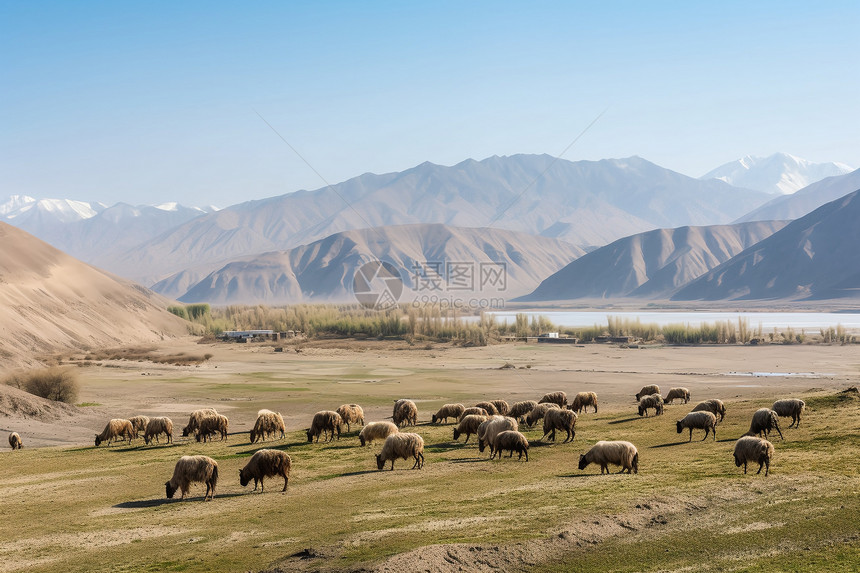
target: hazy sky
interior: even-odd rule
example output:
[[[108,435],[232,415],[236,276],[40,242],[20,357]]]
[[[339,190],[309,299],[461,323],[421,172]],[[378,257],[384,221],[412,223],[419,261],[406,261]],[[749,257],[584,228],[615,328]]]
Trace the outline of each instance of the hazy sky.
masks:
[[[449,165],[465,159],[520,153],[560,153],[600,112],[607,112],[563,157],[573,160],[637,155],[693,177],[738,157],[785,151],[813,161],[838,161],[860,167],[860,2],[843,2],[533,2],[528,4],[496,2],[50,2],[1,0],[0,5],[0,198],[13,194],[130,203],[179,202],[225,206],[245,200],[322,187],[325,183],[258,117],[259,112],[331,184],[367,172],[400,171],[425,161]]]

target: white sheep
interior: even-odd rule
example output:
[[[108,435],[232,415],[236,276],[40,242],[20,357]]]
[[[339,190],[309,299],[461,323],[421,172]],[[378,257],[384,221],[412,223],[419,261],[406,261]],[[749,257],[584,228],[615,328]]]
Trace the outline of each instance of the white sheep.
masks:
[[[513,418],[505,416],[497,415],[487,419],[479,426],[477,431],[479,450],[481,453],[489,445],[491,453],[494,451],[493,446],[496,435],[502,431],[511,430],[518,430],[518,422]]]
[[[784,438],[779,427],[777,413],[771,409],[765,408],[760,408],[753,415],[750,428],[746,435],[751,436],[759,435],[765,438],[768,438],[770,432],[775,429],[784,441]]]
[[[370,422],[363,427],[359,435],[361,446],[365,446],[365,444],[378,440],[383,440],[392,434],[400,432],[398,428],[394,423],[386,421]]]
[[[608,469],[608,464],[617,465],[623,467],[619,473],[623,473],[626,470],[629,475],[631,471],[638,474],[638,452],[636,448],[632,443],[625,441],[599,441],[585,454],[580,455],[578,469],[583,470],[591,463],[599,464],[601,467],[601,475],[605,473],[610,473]]]
[[[249,438],[252,444],[259,440],[264,440],[279,433],[281,440],[285,435],[285,424],[282,415],[267,409],[260,409],[254,427],[250,432]]]
[[[196,455],[192,456],[184,456],[176,463],[173,476],[169,481],[165,482],[166,497],[172,500],[174,493],[178,490],[182,491],[180,500],[184,500],[190,488],[190,484],[196,482],[205,483],[207,489],[203,500],[214,499],[216,485],[218,478],[218,465],[216,461],[208,456]]]
[[[528,463],[528,454],[529,442],[523,434],[515,430],[505,430],[496,435],[494,438],[492,460],[497,454],[499,459],[501,459],[503,451],[510,451],[509,457],[512,457],[515,450],[518,454],[518,459],[521,459],[524,453]]]
[[[752,436],[743,436],[736,442],[733,454],[736,466],[739,467],[743,464],[745,475],[747,471],[748,462],[759,463],[758,475],[764,465],[766,469],[766,477],[769,473],[769,466],[774,454],[774,446],[768,441],[764,439]]]
[[[538,421],[543,419],[547,411],[551,409],[560,409],[559,405],[555,403],[539,403],[527,414],[525,419],[527,427],[532,427]]]
[[[290,476],[291,466],[291,459],[289,455],[279,450],[264,449],[256,451],[246,465],[239,472],[240,484],[243,488],[253,479],[255,484],[254,491],[256,491],[259,480],[261,494],[264,490],[264,486],[263,481],[265,477],[271,477],[280,476],[284,478],[284,483],[283,492],[287,491],[288,481]]]
[[[524,417],[537,406],[537,402],[532,400],[515,402],[511,407],[508,415],[516,419],[521,422],[524,422]]]
[[[546,403],[550,403],[557,404],[561,408],[565,408],[567,404],[567,396],[565,392],[561,391],[555,391],[557,392],[546,393],[538,402],[538,404]]]
[[[462,421],[466,416],[472,415],[489,416],[489,413],[484,408],[474,407],[468,407],[459,415],[458,422]]]
[[[490,401],[490,403],[494,405],[499,415],[505,416],[509,415],[510,407],[507,401],[500,399]]]
[[[393,416],[393,422],[399,427],[411,425],[413,426],[417,425],[418,419],[418,409],[414,402],[410,400],[401,400]]]
[[[131,441],[136,436],[134,428],[129,420],[121,419],[111,419],[106,425],[102,433],[95,436],[95,446],[99,446],[103,442],[107,442],[108,446],[113,440],[124,439]]]
[[[387,461],[391,460],[391,470],[393,471],[394,460],[399,458],[408,459],[410,456],[416,459],[412,469],[421,469],[424,464],[424,443],[423,439],[420,435],[413,433],[396,433],[387,437],[383,445],[381,453],[376,455],[377,466],[378,470],[382,470]]]
[[[655,394],[659,394],[660,392],[659,386],[654,384],[650,385],[645,385],[635,396],[636,400],[640,401],[643,396],[651,395]]]
[[[692,441],[692,429],[705,429],[705,435],[702,441],[707,438],[709,432],[713,432],[714,440],[716,440],[716,417],[713,413],[705,411],[693,412],[687,414],[683,419],[676,421],[676,428],[678,434],[682,433],[683,429],[689,429],[690,436],[688,441]]]
[[[572,410],[567,409],[551,408],[545,413],[543,426],[544,436],[540,439],[542,440],[550,436],[549,441],[555,441],[555,436],[556,430],[561,430],[565,431],[567,435],[564,443],[574,440],[575,434],[575,427],[577,419],[577,414]]]
[[[672,403],[674,399],[678,399],[683,400],[686,405],[689,401],[691,396],[690,392],[687,388],[681,387],[677,387],[675,388],[671,388],[664,399],[665,403]]]
[[[339,414],[334,411],[321,411],[314,414],[311,426],[306,432],[308,442],[313,442],[315,437],[318,443],[321,433],[327,442],[334,439],[336,432],[339,441],[342,421]]]
[[[664,402],[662,396],[659,394],[645,395],[640,401],[638,408],[638,415],[647,417],[648,415],[647,410],[651,408],[655,409],[655,416],[662,415],[664,411]]]
[[[364,412],[361,406],[354,404],[344,404],[337,408],[337,412],[341,417],[342,421],[347,425],[347,432],[351,431],[351,423],[356,423],[362,426],[364,425]]]
[[[223,415],[218,414],[202,418],[195,434],[195,438],[197,442],[205,442],[211,439],[214,435],[218,434],[221,440],[227,440],[229,425],[229,421],[227,417]]]
[[[723,402],[718,399],[709,399],[699,403],[693,408],[692,412],[703,411],[708,411],[719,417],[719,421],[722,422],[726,412],[726,408]]]
[[[456,442],[461,434],[465,434],[466,436],[464,443],[467,443],[471,434],[476,434],[479,426],[488,419],[488,416],[475,414],[470,414],[462,418],[457,427],[453,429],[453,438]]]
[[[432,424],[441,423],[447,423],[448,418],[452,418],[459,419],[465,410],[465,406],[459,402],[454,404],[445,404],[436,412],[438,413],[432,415]]]
[[[792,417],[792,423],[789,427],[799,427],[801,417],[805,410],[805,401],[798,399],[782,399],[774,402],[771,409],[776,412],[779,417]]]
[[[574,400],[568,408],[578,414],[584,409],[587,414],[587,406],[593,406],[594,410],[594,413],[597,413],[598,406],[597,395],[595,392],[579,392],[574,398]]]
[[[213,408],[204,408],[193,411],[190,415],[188,424],[183,428],[182,435],[184,438],[196,432],[202,419],[211,416],[217,415],[217,411]]]
[[[20,436],[17,432],[13,432],[9,434],[8,440],[9,444],[12,450],[21,449],[23,448],[23,444]]]
[[[160,443],[159,435],[163,433],[167,435],[167,443],[172,443],[173,423],[171,419],[167,417],[154,417],[149,420],[144,433],[144,440],[146,445],[150,444],[152,438],[155,437],[156,441]]]

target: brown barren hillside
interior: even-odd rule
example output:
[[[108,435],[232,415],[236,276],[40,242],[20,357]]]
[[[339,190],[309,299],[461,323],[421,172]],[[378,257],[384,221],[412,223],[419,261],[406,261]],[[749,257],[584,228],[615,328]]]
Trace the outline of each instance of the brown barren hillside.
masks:
[[[185,322],[166,311],[168,300],[132,282],[117,278],[77,260],[19,229],[0,222],[0,341],[0,369],[35,362],[37,354],[72,348],[81,348],[153,341],[187,333]]]

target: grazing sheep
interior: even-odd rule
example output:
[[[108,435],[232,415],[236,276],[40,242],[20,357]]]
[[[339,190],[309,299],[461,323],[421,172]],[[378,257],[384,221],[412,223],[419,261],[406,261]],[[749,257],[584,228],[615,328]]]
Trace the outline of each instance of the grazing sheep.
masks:
[[[494,405],[499,415],[506,416],[509,414],[510,408],[509,404],[504,400],[499,399],[493,400],[490,403]]]
[[[566,431],[567,436],[564,442],[572,441],[575,436],[575,426],[577,419],[577,415],[573,410],[553,408],[547,411],[544,417],[544,422],[543,426],[544,436],[540,439],[543,440],[550,434],[549,441],[555,441],[555,434],[556,430],[561,430]]]
[[[764,465],[766,469],[766,477],[769,473],[769,466],[774,454],[774,446],[767,440],[752,436],[743,436],[736,443],[733,454],[735,463],[737,467],[744,466],[744,474],[747,474],[747,466],[748,462],[759,463],[758,475]]]
[[[499,459],[501,459],[503,451],[510,451],[509,457],[512,457],[515,450],[518,454],[518,460],[525,454],[527,463],[528,459],[528,454],[529,442],[523,434],[515,430],[505,430],[496,435],[493,444],[493,453],[490,458],[493,459],[497,454]]]
[[[464,404],[457,403],[455,404],[446,404],[441,407],[437,413],[432,416],[432,423],[434,424],[438,422],[441,423],[447,423],[447,418],[452,418],[459,419],[465,410]]]
[[[539,400],[538,404],[545,403],[550,403],[557,404],[560,408],[564,408],[567,404],[567,396],[565,392],[561,391],[555,391],[557,392],[547,393]]]
[[[518,424],[516,420],[509,417],[497,415],[486,420],[479,426],[477,431],[479,451],[483,452],[486,446],[489,445],[491,453],[493,452],[493,446],[496,435],[502,431],[511,430],[518,430]]]
[[[342,421],[339,414],[334,411],[321,411],[314,414],[311,426],[306,432],[308,442],[318,441],[321,433],[326,441],[331,441],[334,437],[336,432],[338,441],[341,431]]]
[[[726,412],[725,406],[721,400],[717,399],[709,399],[699,403],[693,408],[692,412],[703,411],[708,411],[719,417],[719,421],[722,422]]]
[[[410,400],[403,400],[393,415],[393,422],[399,427],[411,425],[413,426],[417,425],[418,419],[418,409],[414,402]]]
[[[487,420],[488,416],[475,414],[470,414],[462,418],[457,427],[453,429],[453,438],[456,442],[461,434],[465,434],[466,436],[464,443],[467,443],[471,434],[476,434],[479,426],[485,421]]]
[[[190,416],[187,426],[183,428],[182,435],[184,438],[196,432],[202,419],[209,416],[217,415],[217,411],[213,408],[205,408],[193,411]]]
[[[713,413],[705,411],[693,412],[687,414],[683,419],[676,421],[676,428],[678,434],[682,433],[683,429],[689,429],[690,436],[688,441],[692,441],[692,429],[705,429],[705,435],[702,440],[703,442],[707,437],[709,432],[713,432],[714,440],[716,440],[716,417]]]
[[[664,402],[662,396],[659,394],[645,395],[640,401],[638,408],[638,415],[647,417],[648,415],[647,410],[651,408],[655,408],[655,416],[662,415],[664,410]]]
[[[289,455],[279,450],[263,449],[254,453],[243,469],[239,470],[240,483],[243,488],[253,479],[255,484],[254,491],[256,491],[259,480],[261,494],[264,490],[264,486],[263,481],[265,477],[283,476],[284,482],[283,493],[287,490],[288,482],[291,469],[291,459]]]
[[[805,410],[805,401],[798,399],[781,399],[783,400],[778,400],[773,403],[772,410],[776,412],[779,417],[791,417],[793,421],[789,428],[794,426],[799,428],[799,423],[802,415]]]
[[[23,448],[23,444],[20,436],[17,432],[13,432],[9,435],[8,440],[9,444],[12,450],[21,449]]]
[[[551,409],[559,409],[558,404],[552,403],[539,403],[527,414],[525,419],[527,427],[532,427],[536,422],[543,419],[547,411]]]
[[[421,469],[424,464],[424,443],[423,439],[420,435],[413,433],[396,433],[387,437],[383,445],[381,453],[376,455],[377,466],[378,470],[382,470],[387,461],[391,460],[391,470],[393,471],[394,460],[399,458],[406,459],[411,456],[416,460],[412,469]]]
[[[263,440],[274,435],[279,432],[282,439],[285,435],[285,424],[283,418],[280,413],[273,412],[267,409],[260,409],[254,427],[250,432],[250,441],[252,444],[259,440]]]
[[[128,419],[132,424],[136,435],[138,435],[145,432],[148,423],[150,419],[148,416],[142,415],[138,415]]]
[[[477,403],[473,407],[485,409],[486,413],[491,416],[498,415],[499,413],[497,409],[493,403],[485,401]]]
[[[516,419],[521,422],[524,422],[524,417],[537,406],[537,402],[532,400],[515,402],[511,407],[508,415]]]
[[[642,388],[635,396],[636,400],[640,401],[643,396],[651,395],[660,393],[659,385],[655,385],[647,385]]]
[[[754,436],[758,435],[765,438],[769,437],[769,433],[775,429],[779,434],[781,439],[784,440],[784,438],[779,427],[778,420],[778,416],[776,412],[767,408],[761,408],[754,413],[749,431],[745,435],[750,436]]]
[[[681,387],[677,387],[675,388],[671,388],[668,393],[664,399],[665,403],[671,403],[674,399],[678,399],[683,400],[686,405],[689,401],[691,396],[690,392],[687,388]]]
[[[584,408],[587,414],[587,406],[594,406],[594,413],[597,413],[598,402],[597,401],[597,394],[594,392],[579,392],[575,397],[572,403],[568,408],[578,414],[579,414]]]
[[[226,416],[218,414],[218,415],[209,416],[202,419],[198,428],[195,434],[195,438],[197,442],[205,442],[209,440],[216,434],[220,434],[220,440],[226,440],[228,435],[229,421]]]
[[[463,413],[459,417],[457,422],[462,421],[465,417],[470,415],[489,416],[489,413],[484,408],[474,407],[469,407],[464,409]]]
[[[392,434],[400,432],[398,428],[393,422],[381,421],[379,422],[372,422],[364,426],[359,435],[361,446],[376,440],[383,440]]]
[[[362,426],[364,425],[364,413],[362,407],[356,404],[344,404],[337,408],[337,412],[341,417],[342,421],[347,425],[347,432],[351,431],[350,423],[356,423]]]
[[[629,475],[631,471],[638,474],[638,452],[636,448],[632,443],[625,441],[599,441],[585,454],[580,455],[578,469],[583,470],[591,463],[599,464],[601,467],[601,475],[610,473],[608,469],[608,464],[617,465],[623,467],[619,473],[623,473],[626,470]]]
[[[155,437],[156,441],[160,443],[159,435],[163,433],[167,435],[167,443],[172,443],[173,423],[171,419],[167,417],[155,417],[150,419],[144,432],[144,440],[146,445],[150,444],[152,438]]]
[[[102,433],[95,436],[95,446],[99,446],[101,443],[106,441],[109,446],[112,441],[122,438],[131,441],[136,435],[135,431],[132,425],[128,420],[122,419],[111,419],[105,427]]]
[[[166,497],[172,500],[174,493],[178,490],[182,491],[180,500],[184,500],[189,490],[191,483],[198,482],[205,483],[207,489],[203,499],[214,499],[216,485],[218,478],[218,465],[216,461],[208,456],[196,455],[192,456],[183,456],[176,464],[173,476],[169,481],[165,482]]]

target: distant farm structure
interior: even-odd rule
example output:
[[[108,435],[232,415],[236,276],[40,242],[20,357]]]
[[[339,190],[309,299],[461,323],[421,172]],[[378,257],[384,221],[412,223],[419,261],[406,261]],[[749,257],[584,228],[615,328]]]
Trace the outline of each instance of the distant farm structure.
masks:
[[[271,330],[236,330],[234,331],[224,331],[218,335],[218,338],[225,341],[231,341],[241,343],[246,343],[250,341],[262,341],[266,340],[277,341],[295,338],[302,333],[293,330],[278,332]]]

